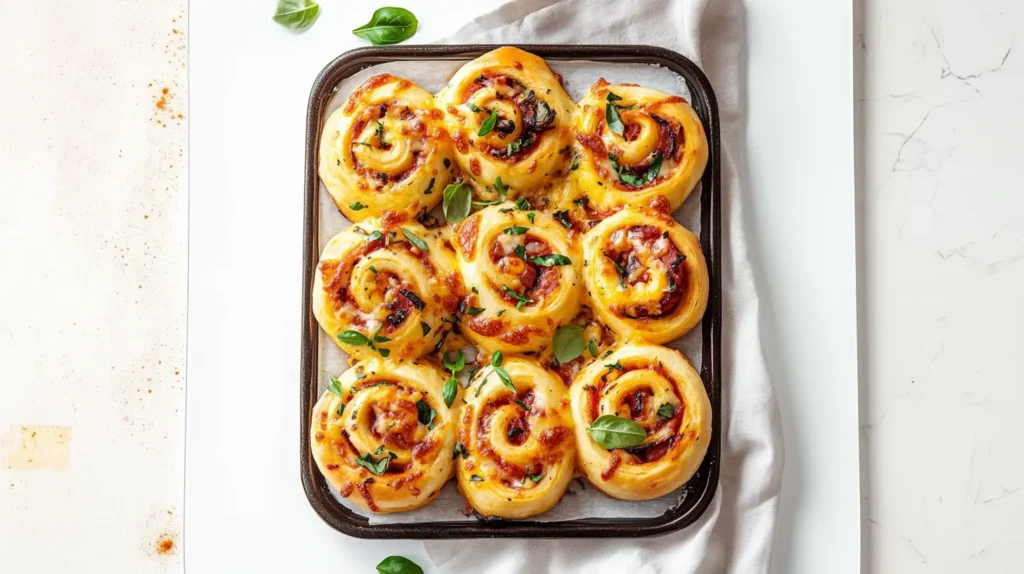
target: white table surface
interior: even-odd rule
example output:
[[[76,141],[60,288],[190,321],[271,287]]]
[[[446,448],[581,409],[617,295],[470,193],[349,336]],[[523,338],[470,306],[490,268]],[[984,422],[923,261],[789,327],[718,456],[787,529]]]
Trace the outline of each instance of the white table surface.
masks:
[[[112,571],[180,572],[187,558],[188,572],[291,570],[293,556],[316,557],[364,573],[388,553],[424,557],[417,542],[357,542],[334,534],[308,509],[298,481],[294,409],[297,359],[302,114],[311,79],[328,58],[357,44],[346,31],[367,19],[374,6],[325,7],[311,33],[291,37],[269,23],[267,8],[240,3],[219,20],[215,3],[192,1],[191,31],[182,0],[135,6],[113,1],[5,3],[0,33],[11,41],[0,57],[7,79],[0,95],[0,261],[6,281],[0,282],[0,365],[7,367],[0,388],[0,572]],[[1024,423],[1011,409],[1021,393],[1011,362],[1016,324],[1022,316],[1021,200],[1011,170],[1024,68],[1014,58],[1023,9],[1014,0],[962,3],[868,1],[860,8],[855,47],[867,69],[859,86],[859,198],[864,567],[873,572],[1008,572],[1018,568],[1023,464],[1015,448]],[[853,362],[850,181],[831,136],[847,127],[849,77],[838,62],[849,55],[843,8],[809,0],[748,0],[748,150],[753,232],[760,241],[766,300],[777,336],[768,342],[786,421],[787,471],[774,565],[777,572],[856,572],[856,462],[850,456],[856,366]],[[245,319],[189,332],[189,444],[206,437],[222,456],[183,465],[186,268],[199,265],[225,271],[191,277],[189,313],[224,318],[243,281],[262,298]],[[40,470],[15,469],[22,425],[70,427],[67,466]],[[241,118],[230,99],[188,105],[185,46],[194,54],[220,50],[225,57],[191,61],[192,82],[213,89],[243,73],[254,75],[232,98],[261,98],[267,112]],[[420,42],[440,38],[458,21],[497,3],[405,1],[421,18]],[[186,192],[186,158],[273,167],[274,177],[243,169]],[[232,230],[223,250],[195,249],[218,226]],[[186,558],[182,552],[183,506],[206,492],[207,502],[188,506]],[[244,424],[228,424],[217,403],[248,414]],[[278,137],[299,144],[283,155],[261,141]],[[813,88],[796,109],[789,103],[793,84]],[[250,144],[225,150],[220,141],[226,132]],[[262,221],[274,221],[270,234],[253,233]],[[270,64],[253,67],[245,58],[259,54]],[[220,484],[231,484],[228,495],[211,495]]]

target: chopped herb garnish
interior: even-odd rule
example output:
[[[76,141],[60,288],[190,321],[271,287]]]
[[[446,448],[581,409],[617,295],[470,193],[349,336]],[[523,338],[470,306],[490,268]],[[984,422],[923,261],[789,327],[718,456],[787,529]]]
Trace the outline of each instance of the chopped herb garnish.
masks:
[[[424,336],[428,335],[431,331],[431,326],[425,322],[420,321],[420,325],[422,330],[422,335]]]
[[[595,358],[597,357],[597,352],[596,345],[595,341],[592,339],[588,341],[588,349],[592,357]]]
[[[358,202],[351,203],[349,207],[354,211],[358,211],[368,207],[364,205],[357,201]]]
[[[628,274],[624,266],[620,264],[616,258],[611,255],[606,251],[601,252],[612,261],[615,267],[620,284],[623,289],[626,289],[625,278]]]
[[[618,361],[614,362],[616,363],[608,364],[603,365],[609,370],[606,374],[610,374],[614,370],[618,370],[622,372],[626,372],[625,367]]]
[[[381,148],[386,147],[386,142],[384,136],[385,136],[384,129],[382,122],[378,120],[376,123],[376,127],[375,134],[379,141]]]
[[[511,235],[522,235],[527,232],[528,228],[520,226],[511,226],[503,229],[503,233]]]
[[[532,204],[524,197],[519,197],[515,202],[516,209],[521,211],[525,211],[532,210],[533,208]]]
[[[356,458],[354,462],[360,466],[365,468],[375,475],[383,475],[389,466],[391,461],[398,456],[394,453],[389,451],[386,456],[379,459],[368,453],[362,455]],[[381,449],[377,449],[379,454]]]
[[[535,301],[524,296],[513,290],[507,286],[503,285],[504,291],[511,297],[517,301],[516,309],[521,311],[521,308],[527,304],[533,303]]]
[[[383,239],[384,235],[381,231],[377,230],[367,235],[367,240],[366,238],[367,243],[371,243],[375,241]]]
[[[621,100],[621,97],[609,92],[607,96],[607,102],[605,112],[606,124],[611,131],[620,136],[623,136],[624,132],[624,125],[618,113],[617,107],[613,102],[617,100]]]
[[[572,223],[569,217],[569,213],[566,209],[562,211],[556,211],[553,215],[557,221],[558,221],[567,229],[572,229]]]
[[[416,404],[418,412],[418,421],[426,426],[428,430],[432,430],[434,427],[434,422],[437,413],[428,403],[420,399]]]
[[[497,111],[491,108],[489,117],[485,119],[482,123],[477,135],[480,136],[484,136],[493,131],[496,125],[498,118]]]
[[[464,458],[468,458],[469,454],[465,446],[461,442],[457,442],[453,450],[453,460],[457,459],[460,455]]]
[[[543,473],[539,473],[537,474],[526,474],[527,478],[529,478],[532,482],[537,483],[541,481],[543,477]]]
[[[328,377],[329,381],[328,390],[329,391],[339,397],[343,397],[343,393],[339,379],[329,374],[325,373]]]
[[[659,418],[664,419],[672,419],[675,415],[675,406],[670,403],[663,403],[657,410],[657,414]]]
[[[527,212],[527,217],[531,224],[535,223],[535,219],[536,215],[534,212],[529,212],[528,214]]]
[[[561,266],[566,265],[571,265],[571,261],[569,257],[559,254],[550,254],[530,258],[529,261],[534,264],[545,267]]]
[[[467,315],[474,316],[478,315],[485,311],[485,309],[484,308],[474,307],[469,307],[466,312]]]
[[[519,406],[525,411],[529,413],[530,411],[531,413],[531,408],[524,402],[518,399],[514,399],[513,402]]]
[[[378,272],[376,268],[372,265],[369,265],[368,268],[372,273],[377,274]]]
[[[481,111],[481,110],[478,106],[471,102],[468,102],[466,105],[472,112],[477,113]]]
[[[427,252],[429,251],[429,247],[425,241],[417,236],[406,228],[401,228],[401,230],[406,239],[413,245],[422,251]]]

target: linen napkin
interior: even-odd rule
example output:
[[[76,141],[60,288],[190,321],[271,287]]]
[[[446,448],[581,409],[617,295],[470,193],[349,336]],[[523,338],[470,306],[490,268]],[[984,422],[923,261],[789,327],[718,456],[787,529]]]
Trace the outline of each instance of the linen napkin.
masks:
[[[723,313],[721,418],[723,438],[719,486],[711,505],[697,522],[679,532],[650,538],[586,540],[465,540],[425,542],[427,552],[441,573],[508,574],[592,574],[606,572],[637,574],[684,573],[751,573],[768,572],[783,464],[781,425],[759,338],[758,299],[744,230],[739,181],[732,155],[741,149],[739,115],[739,55],[744,32],[738,0],[515,0],[472,21],[447,40],[451,43],[566,43],[648,44],[676,50],[698,63],[710,79],[717,96],[722,127],[723,258],[722,263]]]

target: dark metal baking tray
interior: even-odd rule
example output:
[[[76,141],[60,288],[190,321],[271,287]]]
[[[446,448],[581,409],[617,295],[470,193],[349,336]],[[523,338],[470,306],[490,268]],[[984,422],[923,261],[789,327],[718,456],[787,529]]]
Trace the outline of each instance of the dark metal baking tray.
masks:
[[[317,371],[318,327],[311,310],[311,290],[318,257],[319,188],[317,171],[318,149],[325,111],[337,85],[347,77],[369,66],[400,60],[471,60],[500,45],[474,45],[367,47],[346,52],[328,64],[314,82],[308,104],[305,171],[305,211],[303,252],[300,399],[300,474],[305,493],[314,510],[329,525],[342,533],[361,538],[396,539],[630,537],[639,537],[675,531],[694,523],[709,506],[718,485],[721,448],[720,371],[721,310],[720,133],[717,103],[709,80],[694,62],[671,50],[648,46],[604,45],[552,45],[538,44],[517,46],[550,61],[581,60],[615,63],[643,63],[659,65],[682,75],[691,92],[691,103],[705,127],[709,148],[709,159],[701,183],[701,225],[700,240],[709,269],[710,289],[708,306],[702,324],[702,376],[713,411],[712,434],[708,452],[700,468],[686,485],[680,503],[660,516],[649,518],[591,518],[548,522],[525,520],[478,520],[417,523],[370,524],[366,519],[337,502],[312,458],[309,446],[310,416],[318,395]]]

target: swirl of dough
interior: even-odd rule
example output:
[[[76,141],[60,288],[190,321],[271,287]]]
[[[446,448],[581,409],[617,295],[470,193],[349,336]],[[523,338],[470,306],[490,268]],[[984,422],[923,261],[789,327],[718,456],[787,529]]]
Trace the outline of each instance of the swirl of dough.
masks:
[[[396,223],[385,220],[365,220],[337,234],[324,247],[315,275],[312,293],[313,313],[319,324],[343,350],[359,359],[385,356],[396,362],[417,358],[430,350],[442,333],[442,320],[457,310],[459,298],[451,294],[450,286],[459,282],[451,252],[441,245],[436,231],[429,231],[417,223]],[[425,252],[410,240],[409,235],[429,248]]]
[[[462,170],[469,176],[478,196],[492,201],[497,195],[489,186],[499,177],[509,189],[509,198],[534,191],[553,178],[560,177],[568,162],[571,139],[570,122],[575,106],[561,85],[560,80],[543,59],[514,47],[503,47],[487,53],[463,66],[438,95],[439,104],[445,111],[447,127],[453,141],[457,160]]]
[[[568,236],[563,226],[547,213],[511,209],[509,204],[487,207],[462,221],[454,230],[456,257],[467,289],[475,289],[466,299],[463,334],[471,341],[489,352],[498,351],[520,353],[537,350],[549,342],[557,327],[573,318],[580,308],[582,285],[578,278],[581,265],[578,256],[572,257]]]
[[[655,197],[666,197],[672,212],[678,208],[700,180],[708,159],[708,145],[703,127],[696,113],[684,98],[659,91],[634,85],[610,85],[602,79],[593,85],[587,95],[580,101],[574,124],[579,168],[570,172],[570,183],[587,195],[592,209],[601,212],[612,211],[626,205],[649,205]],[[608,107],[613,107],[619,121],[606,118]]]
[[[323,129],[320,146],[319,175],[338,207],[350,221],[357,222],[370,217],[381,217],[388,211],[414,214],[423,209],[429,210],[442,200],[441,192],[451,177],[445,163],[451,156],[451,142],[443,126],[443,113],[435,107],[432,95],[412,82],[383,73],[369,79],[353,92],[343,106],[332,113]]]
[[[708,301],[709,281],[706,263],[696,236],[662,212],[637,208],[625,208],[598,224],[583,236],[584,259],[588,262],[584,277],[591,305],[600,319],[622,337],[660,344],[678,338],[694,327],[702,319]]]
[[[710,441],[712,412],[709,399],[700,376],[687,359],[677,350],[647,344],[628,343],[603,360],[592,363],[580,373],[571,385],[569,392],[577,445],[577,464],[590,482],[607,495],[623,500],[645,500],[659,497],[673,491],[691,478],[704,458]],[[642,427],[648,435],[640,445],[625,448],[605,449],[590,436],[588,427],[602,415],[613,415],[632,420]]]
[[[331,390],[324,393],[313,409],[310,444],[313,456],[321,472],[333,487],[364,509],[379,513],[399,512],[419,508],[433,500],[453,472],[452,454],[456,437],[457,411],[446,407],[442,394],[445,378],[436,368],[423,363],[413,362],[398,366],[378,358],[357,363],[338,378],[340,395]]]
[[[480,370],[466,389],[466,404],[462,407],[458,428],[458,437],[463,457],[455,466],[459,490],[476,511],[485,516],[519,519],[535,515],[550,509],[560,500],[573,476],[575,449],[569,406],[564,384],[532,359],[510,357],[502,363],[516,391],[507,388],[488,366]]]

